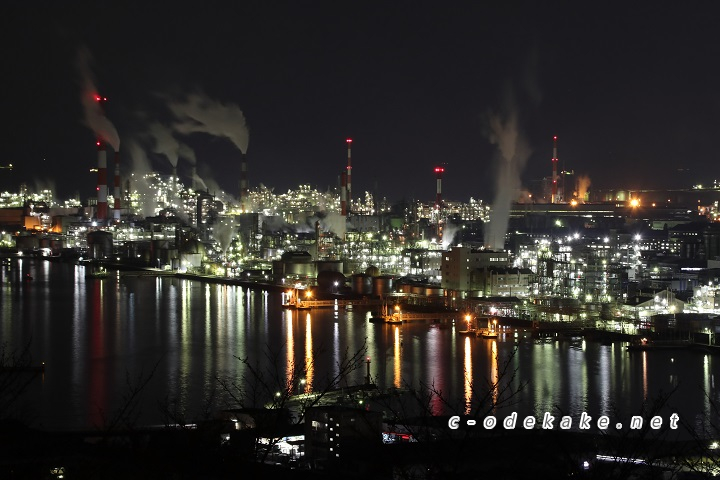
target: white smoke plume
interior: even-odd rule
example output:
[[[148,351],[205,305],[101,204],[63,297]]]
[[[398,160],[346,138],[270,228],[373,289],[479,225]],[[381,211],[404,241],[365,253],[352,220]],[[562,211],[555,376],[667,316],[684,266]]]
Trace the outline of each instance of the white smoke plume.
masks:
[[[197,177],[209,192],[210,194],[215,196],[219,200],[226,204],[228,203],[235,204],[237,203],[237,199],[231,195],[224,191],[222,189],[215,180],[205,175],[203,182],[203,178]]]
[[[338,213],[333,211],[320,211],[315,215],[310,216],[305,220],[305,224],[298,224],[296,228],[298,232],[308,233],[314,231],[316,221],[320,221],[320,227],[322,231],[329,232],[340,238],[344,238],[347,227],[347,221],[345,217]]]
[[[520,192],[519,196],[516,201],[521,204],[525,204],[532,203],[533,201],[532,194],[529,190],[525,189],[524,189]]]
[[[194,188],[197,190],[203,190],[207,191],[208,187],[205,181],[197,174],[197,171],[194,167],[191,174],[192,175],[192,179],[194,183]]]
[[[519,196],[521,189],[520,175],[530,154],[529,150],[520,135],[517,123],[516,114],[510,109],[510,113],[504,117],[494,114],[489,115],[489,141],[498,146],[499,156],[499,162],[495,196],[491,209],[490,220],[485,233],[485,246],[498,251],[504,250],[505,237],[508,225],[510,211],[512,204]]]
[[[190,147],[183,143],[179,143],[178,152],[178,156],[186,161],[192,165],[196,165],[197,161],[196,155],[194,150]]]
[[[212,236],[217,241],[220,248],[224,257],[235,235],[235,226],[232,217],[222,217],[212,225]]]
[[[460,229],[457,225],[451,222],[447,222],[443,228],[442,245],[442,249],[446,250],[455,243],[454,240],[457,233]]]
[[[168,106],[177,119],[174,126],[176,131],[184,134],[205,133],[213,136],[227,138],[243,153],[247,152],[249,136],[244,115],[238,106],[231,104],[223,104],[209,98],[203,94],[191,94],[183,101],[171,101]]]
[[[183,158],[193,165],[196,164],[196,156],[194,150],[186,144],[182,143],[176,139],[171,129],[158,122],[154,122],[149,125],[148,129],[148,133],[154,142],[153,152],[165,156],[171,164],[173,168],[177,168],[179,158]]]
[[[262,219],[263,229],[267,231],[271,231],[275,232],[280,231],[292,231],[293,229],[281,216],[277,215],[272,216],[262,215],[261,217]]]
[[[154,122],[148,126],[148,134],[151,136],[154,143],[153,152],[165,156],[171,164],[173,168],[177,167],[178,159],[179,142],[174,137],[170,129],[157,122]]]
[[[342,239],[345,237],[346,229],[346,217],[336,212],[328,211],[323,219],[321,219],[321,226],[325,231],[329,231],[333,233],[338,237]]]
[[[106,117],[100,104],[97,100],[98,95],[98,90],[95,85],[94,77],[90,68],[92,57],[87,48],[81,48],[78,53],[76,61],[76,66],[80,75],[81,101],[84,113],[84,119],[85,123],[94,133],[98,137],[102,139],[109,144],[117,152],[120,147],[120,141],[118,133],[115,127]]]
[[[158,207],[154,190],[148,182],[145,175],[152,172],[152,167],[145,151],[136,141],[132,140],[127,142],[126,149],[130,155],[133,174],[131,178],[131,188],[139,193],[143,199],[142,203],[142,215],[145,217],[155,216]]]

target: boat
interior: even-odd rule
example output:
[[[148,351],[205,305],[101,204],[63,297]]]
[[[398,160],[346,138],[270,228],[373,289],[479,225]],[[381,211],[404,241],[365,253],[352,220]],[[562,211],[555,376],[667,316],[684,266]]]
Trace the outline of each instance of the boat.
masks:
[[[498,334],[497,319],[488,317],[488,326],[486,329],[482,329],[478,332],[478,336],[487,339],[498,339]]]
[[[86,278],[90,278],[99,279],[107,278],[109,274],[107,270],[103,268],[99,268],[99,269],[89,272],[86,273]]]
[[[373,323],[379,323],[400,324],[402,323],[402,319],[400,315],[400,309],[397,304],[394,309],[395,313],[390,315],[388,312],[388,306],[386,302],[384,302],[382,307],[382,311],[378,314],[377,312],[370,317],[369,321]]]
[[[478,334],[477,323],[477,319],[473,316],[469,314],[464,316],[467,324],[466,329],[457,331],[459,334],[468,335],[473,335],[477,336]]]
[[[287,301],[282,304],[283,308],[289,308],[301,310],[310,309],[312,308],[308,302],[301,300],[299,290],[296,286],[293,290],[286,291],[287,297]],[[310,290],[306,290],[306,297],[309,299],[312,295]]]
[[[693,345],[687,340],[648,340],[647,338],[643,338],[635,342],[628,344],[626,348],[627,351],[644,351],[665,350],[686,349],[691,347]]]

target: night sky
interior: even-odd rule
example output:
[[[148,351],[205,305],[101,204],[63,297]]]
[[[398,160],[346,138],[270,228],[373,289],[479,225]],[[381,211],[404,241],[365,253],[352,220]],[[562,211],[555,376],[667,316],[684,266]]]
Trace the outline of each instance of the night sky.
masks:
[[[84,122],[78,52],[87,51],[94,83],[108,100],[103,110],[118,132],[125,173],[131,160],[127,146],[141,145],[153,169],[170,174],[170,161],[154,151],[148,135],[152,124],[161,125],[196,156],[199,174],[211,186],[237,194],[240,151],[225,135],[179,129],[183,121],[169,108],[193,95],[243,114],[248,130],[247,156],[251,189],[261,183],[281,193],[302,183],[324,190],[335,187],[346,162],[346,137],[353,137],[353,196],[368,189],[391,200],[410,199],[433,201],[435,191],[434,166],[445,163],[444,198],[465,202],[471,197],[492,201],[500,155],[493,138],[492,119],[517,127],[516,162],[523,188],[551,173],[552,137],[558,135],[560,165],[591,178],[591,189],[687,187],[719,178],[720,95],[720,6],[711,2],[435,2],[385,1],[283,2],[242,0],[229,2],[4,2],[0,22],[3,67],[0,109],[5,120],[0,148],[0,165],[14,164],[14,171],[0,170],[0,188],[16,191],[21,181],[32,187],[53,186],[59,198],[94,195],[96,157],[93,131]],[[178,173],[186,178],[191,164],[180,155]]]

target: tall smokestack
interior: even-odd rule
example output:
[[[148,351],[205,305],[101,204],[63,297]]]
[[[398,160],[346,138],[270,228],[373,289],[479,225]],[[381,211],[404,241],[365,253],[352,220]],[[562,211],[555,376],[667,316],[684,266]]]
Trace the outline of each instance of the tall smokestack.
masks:
[[[241,161],[240,182],[240,204],[242,210],[247,210],[248,190],[247,167],[246,154],[242,153]]]
[[[352,168],[351,163],[351,154],[352,138],[346,139],[347,147],[347,175],[346,198],[347,210],[351,210],[352,206],[351,205],[352,194],[351,179]]]
[[[442,206],[442,176],[444,172],[444,168],[439,166],[435,167],[436,181],[436,200],[435,204],[436,210],[440,210]]]
[[[346,217],[347,213],[347,173],[342,171],[341,176],[341,191],[340,195],[341,205],[341,215]]]
[[[108,210],[107,195],[107,167],[106,148],[104,142],[99,138],[97,142],[98,150],[98,170],[97,193],[97,212],[96,217],[99,222],[105,222],[107,219]]]
[[[114,187],[114,208],[113,215],[116,222],[120,222],[121,212],[121,195],[120,172],[120,153],[116,151],[115,156],[115,164]]]
[[[557,167],[558,163],[557,146],[557,136],[553,136],[553,147],[552,170],[552,190],[551,203],[555,203],[558,202],[558,184]]]

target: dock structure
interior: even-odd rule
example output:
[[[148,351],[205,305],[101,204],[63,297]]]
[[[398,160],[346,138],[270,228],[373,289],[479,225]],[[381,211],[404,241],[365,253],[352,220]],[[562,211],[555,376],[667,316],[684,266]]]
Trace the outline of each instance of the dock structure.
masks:
[[[583,321],[549,322],[533,321],[532,326],[533,335],[541,337],[548,336],[553,336],[559,334],[567,336],[573,335],[582,336],[587,329],[587,324]]]
[[[296,301],[283,304],[284,307],[289,308],[307,309],[320,308],[332,308],[336,306],[340,307],[368,305],[366,306],[379,305],[382,303],[380,299],[364,298],[360,299],[341,299],[319,300],[296,300]]]
[[[453,320],[458,320],[462,317],[461,313],[456,311],[438,312],[410,312],[396,311],[395,313],[382,315],[384,323],[397,323],[420,322],[422,321],[429,322]]]

